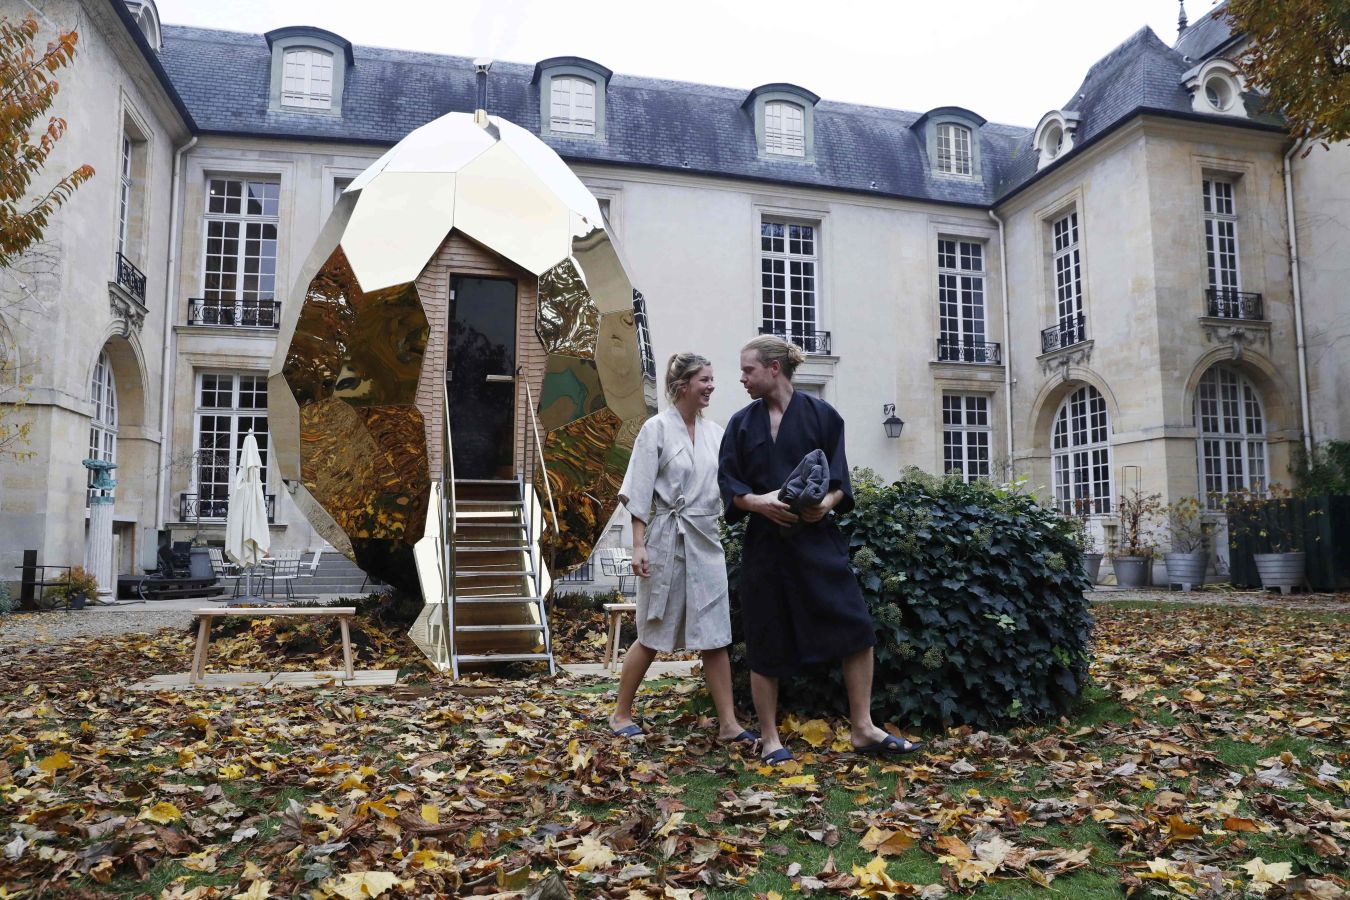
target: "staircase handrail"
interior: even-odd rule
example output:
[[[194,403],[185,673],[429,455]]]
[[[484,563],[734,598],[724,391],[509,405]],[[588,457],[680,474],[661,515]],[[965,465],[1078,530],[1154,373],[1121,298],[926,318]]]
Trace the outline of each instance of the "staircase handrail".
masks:
[[[518,378],[523,382],[527,397],[527,405],[539,468],[542,472],[551,519],[555,532],[559,530],[559,525],[550,482],[548,475],[532,393],[528,379],[525,375],[522,368],[517,370]],[[538,537],[542,539],[542,534]]]

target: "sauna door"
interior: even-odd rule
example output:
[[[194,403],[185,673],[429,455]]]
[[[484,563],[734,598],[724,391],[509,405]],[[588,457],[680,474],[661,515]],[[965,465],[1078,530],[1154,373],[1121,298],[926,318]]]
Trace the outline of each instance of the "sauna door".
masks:
[[[446,374],[450,407],[450,422],[455,478],[460,479],[514,478],[514,461],[515,373],[517,310],[517,286],[513,280],[452,276],[447,368]]]

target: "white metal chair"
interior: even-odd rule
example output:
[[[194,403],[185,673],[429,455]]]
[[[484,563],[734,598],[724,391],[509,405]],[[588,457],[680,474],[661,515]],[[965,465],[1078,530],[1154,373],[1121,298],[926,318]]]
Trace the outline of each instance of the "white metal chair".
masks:
[[[276,552],[270,560],[271,570],[267,577],[271,580],[271,596],[275,597],[277,580],[283,582],[287,600],[294,601],[295,597],[293,584],[300,576],[299,572],[301,551],[297,549],[288,549]]]
[[[637,592],[637,577],[631,571],[631,556],[626,548],[617,547],[613,548],[603,548],[595,552],[600,558],[602,574],[617,578],[619,592],[625,596],[634,596]]]
[[[307,566],[300,566],[298,573],[299,579],[313,579],[316,575],[323,551],[321,547],[320,549],[314,551],[313,555]]]
[[[242,570],[224,556],[223,548],[208,548],[208,553],[214,574],[217,579],[233,579],[232,597],[238,597],[241,591],[242,577]]]

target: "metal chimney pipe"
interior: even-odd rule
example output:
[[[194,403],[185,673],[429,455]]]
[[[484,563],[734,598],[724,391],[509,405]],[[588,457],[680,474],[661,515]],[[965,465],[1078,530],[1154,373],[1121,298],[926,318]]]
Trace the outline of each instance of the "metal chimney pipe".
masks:
[[[486,108],[487,102],[487,88],[488,76],[493,60],[481,56],[473,61],[476,73],[477,95],[474,115],[476,124],[483,127],[488,126],[488,121]]]

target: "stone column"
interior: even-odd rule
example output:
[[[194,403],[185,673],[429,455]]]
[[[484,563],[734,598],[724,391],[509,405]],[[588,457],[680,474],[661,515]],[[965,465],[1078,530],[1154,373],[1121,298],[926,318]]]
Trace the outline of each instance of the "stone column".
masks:
[[[98,600],[101,602],[115,600],[117,587],[112,556],[113,540],[113,515],[115,499],[113,493],[116,483],[109,474],[117,465],[103,460],[85,459],[82,464],[95,473],[93,486],[99,493],[91,498],[84,568],[95,577],[98,585]]]

